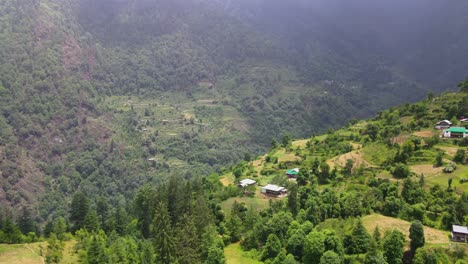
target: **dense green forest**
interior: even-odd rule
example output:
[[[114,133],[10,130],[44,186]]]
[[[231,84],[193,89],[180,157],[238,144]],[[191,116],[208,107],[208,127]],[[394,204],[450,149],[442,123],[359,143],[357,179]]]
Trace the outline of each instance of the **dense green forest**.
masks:
[[[244,257],[242,261],[276,263],[466,263],[466,244],[449,243],[449,233],[442,230],[451,230],[452,224],[468,225],[468,181],[467,138],[440,138],[440,131],[433,128],[439,120],[447,118],[458,124],[457,118],[468,111],[467,81],[459,84],[461,92],[436,96],[429,94],[425,100],[415,104],[408,104],[382,111],[374,119],[352,122],[342,129],[298,141],[286,136],[280,142],[274,141],[269,152],[251,161],[243,161],[219,173],[204,177],[193,177],[187,180],[180,176],[172,176],[164,183],[143,185],[130,199],[120,198],[115,205],[105,196],[90,198],[85,189],[75,193],[67,207],[65,216],[51,219],[42,229],[26,207],[16,219],[9,210],[2,209],[0,239],[5,243],[33,243],[47,239],[47,247],[41,251],[48,263],[59,263],[63,259],[65,241],[75,241],[71,254],[84,263],[223,263],[234,256],[224,254],[228,248],[238,247],[234,254]],[[260,186],[271,183],[288,187],[288,196],[277,198],[260,193]],[[243,178],[256,179],[258,187],[239,188],[236,183]],[[300,167],[297,179],[291,182],[284,173],[290,167]]]
[[[447,89],[454,90],[457,82],[466,77],[467,38],[464,29],[468,7],[464,1],[452,1],[441,10],[436,1],[414,1],[405,10],[361,0],[351,7],[341,0],[307,2],[297,1],[136,0],[3,0],[0,7],[0,241],[7,243],[49,241],[42,254],[48,262],[58,262],[65,243],[74,241],[74,257],[90,263],[202,263],[223,263],[224,247],[236,242],[250,259],[279,263],[319,259],[326,250],[334,251],[342,261],[361,261],[364,256],[356,253],[374,252],[378,259],[384,241],[355,250],[346,237],[316,228],[329,219],[342,219],[341,226],[353,226],[356,217],[377,213],[410,221],[417,220],[427,226],[446,230],[451,223],[466,224],[466,197],[460,176],[449,184],[444,179],[440,186],[405,181],[397,184],[392,176],[405,179],[414,164],[438,158],[440,163],[448,167],[447,159],[454,159],[457,173],[464,173],[464,155],[437,149],[440,140],[412,138],[400,147],[394,146],[393,137],[433,126],[440,119],[455,120],[468,113],[466,94],[433,96]],[[266,152],[269,166],[263,166],[261,176],[277,184],[288,184],[290,196],[284,200],[247,198],[235,185],[239,177],[254,176],[256,156]],[[327,165],[326,160],[354,150],[355,143],[381,154],[366,157],[376,168],[354,168],[353,164]],[[320,232],[328,243],[320,254],[287,245],[295,230],[288,231],[290,225],[302,230],[304,239],[311,232]],[[305,172],[295,186],[285,182],[282,171],[292,165]],[[288,144],[292,138],[312,137],[306,149],[294,149]],[[238,197],[263,205],[255,210],[246,204],[232,202]],[[358,129],[354,120],[370,117],[380,111],[377,117]],[[389,110],[383,109],[421,99],[429,93],[431,99]],[[442,147],[466,149],[466,141],[456,141]],[[457,257],[444,249],[439,252],[453,262]],[[344,135],[332,130],[347,124]],[[270,223],[286,225],[270,231]],[[405,185],[417,194],[406,194]],[[375,10],[388,10],[381,17]],[[432,110],[430,100],[440,107]],[[337,258],[330,251],[326,258]],[[459,87],[466,92],[465,82]],[[286,157],[302,157],[297,161]]]

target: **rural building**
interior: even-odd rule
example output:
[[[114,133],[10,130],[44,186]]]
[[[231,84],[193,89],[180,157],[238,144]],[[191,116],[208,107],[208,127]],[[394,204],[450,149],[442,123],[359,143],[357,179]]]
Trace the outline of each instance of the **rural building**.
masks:
[[[299,168],[295,168],[293,169],[287,170],[286,174],[288,177],[289,178],[295,178],[293,179],[297,178],[297,176],[299,172]]]
[[[269,184],[261,188],[261,192],[268,195],[277,196],[283,195],[287,193],[287,189],[286,189],[283,187],[271,184]]]
[[[251,179],[244,179],[240,181],[238,185],[238,186],[242,188],[252,185],[256,184],[256,181]]]
[[[435,129],[443,129],[451,127],[452,124],[453,123],[448,120],[444,120],[440,121],[436,124]]]
[[[453,241],[458,242],[463,242],[467,243],[468,241],[468,227],[464,226],[452,225],[452,230],[451,237]]]
[[[445,138],[461,138],[468,137],[468,131],[466,128],[462,127],[452,127],[445,130],[444,129],[443,136]]]

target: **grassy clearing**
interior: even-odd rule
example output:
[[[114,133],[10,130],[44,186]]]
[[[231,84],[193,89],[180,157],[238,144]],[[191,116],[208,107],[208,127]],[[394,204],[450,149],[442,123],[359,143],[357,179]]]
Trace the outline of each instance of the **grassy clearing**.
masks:
[[[433,136],[438,134],[438,132],[437,131],[429,130],[421,130],[423,131],[414,132],[413,135],[424,138],[429,138]]]
[[[33,244],[9,245],[4,244],[0,244],[0,263],[11,264],[38,264],[45,263],[43,259],[39,254],[38,248],[39,248],[39,244],[46,244],[44,243],[35,243]],[[37,248],[36,245],[37,244]]]
[[[395,218],[385,216],[378,214],[373,214],[362,218],[363,223],[366,228],[369,232],[373,232],[376,226],[378,226],[382,234],[387,230],[397,229],[404,233],[407,239],[407,242],[409,242],[409,230],[411,223],[407,221]],[[449,241],[449,232],[439,230],[424,226],[425,239],[427,244],[438,244],[436,245],[444,244],[448,245]]]
[[[269,199],[264,198],[260,197],[232,197],[221,203],[221,207],[225,212],[229,212],[231,209],[235,201],[237,201],[237,203],[245,203],[248,209],[252,208],[255,210],[263,210],[268,208],[269,206]]]
[[[47,247],[47,242],[37,242],[39,243],[21,244],[10,245],[6,244],[0,244],[0,264],[45,264],[45,258],[41,256],[41,251],[44,255]],[[63,258],[60,264],[68,264],[79,263],[78,255],[74,254],[73,246],[77,243],[73,240],[65,242],[65,245],[63,253]]]
[[[310,139],[303,139],[301,140],[297,140],[292,142],[292,146],[295,148],[297,148],[298,147],[302,149],[306,147],[308,141],[309,143]]]
[[[417,174],[424,174],[426,183],[430,186],[433,186],[437,184],[441,185],[444,188],[448,188],[448,180],[452,178],[452,188],[456,192],[460,194],[468,190],[468,183],[461,184],[460,181],[461,178],[468,178],[468,166],[461,165],[457,165],[457,170],[451,174],[443,173],[443,167],[435,167],[429,164],[418,165],[410,166],[411,171]]]
[[[303,160],[299,157],[298,157],[293,153],[286,153],[285,149],[282,149],[278,151],[273,155],[278,158],[278,162],[293,162],[299,160],[297,161]]]
[[[456,153],[459,148],[457,147],[450,147],[444,146],[440,146],[437,148],[443,151],[448,155],[454,157]]]
[[[383,163],[386,160],[394,156],[394,151],[388,149],[385,145],[376,143],[375,143],[367,145],[363,149],[364,159],[368,161],[372,164],[375,165],[379,165]]]
[[[239,244],[232,244],[224,248],[225,257],[226,255],[227,264],[260,264],[263,263],[259,261],[248,256],[247,256],[246,252],[244,252]]]
[[[335,166],[344,167],[346,164],[348,159],[353,161],[353,168],[357,168],[361,166],[362,165],[365,167],[369,167],[372,165],[367,161],[365,160],[362,151],[351,151],[353,152],[346,153],[338,156],[331,159],[327,160],[327,163],[330,167],[332,170]]]

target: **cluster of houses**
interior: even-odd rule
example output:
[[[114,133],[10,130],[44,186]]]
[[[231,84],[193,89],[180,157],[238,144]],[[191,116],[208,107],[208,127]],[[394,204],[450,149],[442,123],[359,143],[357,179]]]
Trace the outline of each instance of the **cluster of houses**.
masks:
[[[261,193],[265,195],[275,197],[279,197],[287,195],[288,191],[285,187],[272,184],[268,184],[262,187],[261,188]],[[249,179],[244,179],[240,181],[239,180],[238,186],[241,188],[245,188],[249,186],[255,185],[257,183],[255,180]],[[295,168],[286,171],[286,175],[290,180],[294,180],[296,179],[299,172],[299,168]]]
[[[435,128],[440,130],[443,129],[443,133],[442,133],[441,137],[448,138],[463,138],[468,137],[468,130],[464,127],[452,127],[452,122],[448,120],[441,120],[443,121],[439,121],[436,125]],[[464,122],[468,122],[468,118],[463,118],[459,121]]]

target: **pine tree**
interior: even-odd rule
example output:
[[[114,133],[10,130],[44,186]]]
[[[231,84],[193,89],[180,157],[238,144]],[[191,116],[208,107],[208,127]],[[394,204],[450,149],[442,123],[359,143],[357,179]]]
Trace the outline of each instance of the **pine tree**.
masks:
[[[56,236],[52,233],[48,241],[47,252],[45,257],[46,263],[60,263],[61,259],[63,258],[63,254],[64,244],[59,240],[58,240]]]
[[[377,243],[373,238],[370,243],[369,249],[365,259],[364,264],[387,264],[383,253],[380,249]],[[378,231],[377,227],[376,230]]]
[[[151,223],[154,218],[155,207],[154,202],[156,199],[156,191],[152,186],[146,185],[139,190],[136,195],[134,203],[135,213],[136,213],[140,230],[145,238],[148,238],[150,235],[150,227]]]
[[[21,211],[21,213],[20,217],[18,221],[18,226],[21,231],[24,235],[28,234],[30,232],[34,232],[35,230],[34,224],[32,219],[30,210],[26,207],[23,207]]]
[[[375,242],[380,249],[381,243],[381,233],[378,226],[376,226],[373,232],[373,233],[372,237]]]
[[[197,231],[194,224],[192,219],[188,215],[184,215],[180,222],[177,226],[176,247],[177,248],[176,255],[178,263],[181,264],[201,263],[200,248],[200,239],[198,238]]]
[[[362,223],[362,219],[358,218],[352,232],[351,237],[351,243],[348,248],[348,251],[352,254],[358,254],[367,252],[367,250],[369,246],[370,240],[370,236],[365,228]]]
[[[96,211],[94,210],[90,210],[87,214],[83,222],[83,228],[84,228],[90,232],[97,232],[100,228],[100,222]]]
[[[403,248],[405,243],[405,236],[399,231],[395,229],[390,234],[385,237],[384,246],[384,255],[386,260],[388,264],[400,264],[404,261],[402,261],[404,250]]]
[[[83,227],[85,218],[88,213],[89,209],[89,201],[85,194],[81,192],[77,192],[73,197],[71,204],[70,221],[72,222],[73,226],[73,231],[75,231]]]
[[[140,263],[143,264],[151,264],[155,263],[155,257],[154,250],[152,246],[150,241],[143,241],[140,245],[140,251],[139,249],[140,255]]]
[[[56,235],[58,240],[63,241],[65,238],[65,233],[67,229],[67,226],[64,218],[63,217],[59,217],[54,221],[52,229],[53,231]]]
[[[289,210],[290,210],[294,217],[297,215],[298,211],[297,191],[297,185],[294,184],[290,189],[289,187],[289,193],[287,198],[287,202]]]
[[[171,225],[170,218],[166,205],[160,202],[157,206],[155,217],[153,221],[153,226],[152,235],[154,243],[155,252],[157,257],[157,261],[164,264],[169,264],[173,262],[175,258],[175,245],[174,238]]]
[[[208,256],[204,264],[225,264],[226,262],[225,256],[224,255],[224,251],[215,245],[214,245],[210,247],[208,252]]]
[[[105,234],[101,233],[92,236],[91,241],[88,248],[87,249],[86,259],[88,264],[96,264],[107,263],[108,261],[108,254],[106,251],[105,241],[106,239]]]

